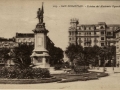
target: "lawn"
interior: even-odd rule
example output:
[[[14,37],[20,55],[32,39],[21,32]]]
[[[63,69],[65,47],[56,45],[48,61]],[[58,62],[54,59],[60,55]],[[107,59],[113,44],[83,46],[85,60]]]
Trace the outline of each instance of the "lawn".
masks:
[[[104,77],[109,75],[107,73],[99,72],[89,72],[89,73],[75,74],[66,74],[68,73],[64,74],[52,74],[53,77],[54,75],[54,77],[62,79],[61,81],[57,81],[60,83],[65,82],[80,81],[84,81],[91,80],[99,79],[100,77]]]

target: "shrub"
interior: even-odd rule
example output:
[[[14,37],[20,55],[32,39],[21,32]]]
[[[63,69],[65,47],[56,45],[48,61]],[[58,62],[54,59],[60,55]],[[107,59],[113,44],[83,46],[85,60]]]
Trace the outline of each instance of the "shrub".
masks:
[[[32,68],[25,68],[27,69],[20,70],[18,73],[17,78],[20,79],[33,79],[33,75]]]
[[[34,78],[49,78],[50,77],[50,73],[48,69],[42,68],[33,68],[32,71]]]
[[[55,70],[61,70],[61,69],[63,66],[59,64],[56,64],[54,67]]]
[[[68,63],[70,62],[66,62],[63,64],[63,68],[71,68],[70,64]]]
[[[3,67],[0,71],[0,77],[3,78],[16,78],[17,75],[19,70],[13,67]]]
[[[75,66],[74,68],[74,72],[77,73],[87,73],[88,71],[88,66]]]
[[[48,70],[44,68],[30,68],[22,69],[22,70],[18,68],[12,67],[3,67],[0,71],[0,77],[3,78],[12,78],[23,79],[27,79],[40,78],[49,78],[50,76],[49,70]]]

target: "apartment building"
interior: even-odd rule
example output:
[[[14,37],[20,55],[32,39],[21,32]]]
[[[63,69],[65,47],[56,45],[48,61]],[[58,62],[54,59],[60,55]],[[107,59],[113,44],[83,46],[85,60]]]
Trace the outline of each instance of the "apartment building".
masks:
[[[117,59],[116,63],[119,62],[120,62],[120,24],[107,24],[104,22],[99,22],[96,24],[79,24],[79,20],[77,19],[72,19],[70,20],[69,35],[69,44],[82,45],[80,46],[87,47],[91,47],[95,45],[100,46],[98,47],[109,46],[113,45],[116,46],[116,61]]]

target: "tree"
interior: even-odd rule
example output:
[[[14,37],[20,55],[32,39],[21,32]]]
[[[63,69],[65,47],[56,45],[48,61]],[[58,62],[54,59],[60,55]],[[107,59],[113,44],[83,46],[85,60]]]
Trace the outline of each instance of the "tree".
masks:
[[[73,66],[73,63],[75,63],[79,62],[79,65],[81,61],[82,63],[84,59],[82,58],[84,57],[83,52],[83,47],[78,45],[70,44],[66,49],[65,54],[66,52],[67,57],[69,58],[72,63]],[[73,62],[73,61],[74,61],[75,62]]]
[[[15,48],[14,51],[16,55],[15,56],[14,62],[16,66],[20,68],[20,69],[24,69],[28,67],[29,67],[30,63],[31,65],[31,60],[30,56],[33,50],[33,45],[29,45],[23,44],[25,45],[20,45],[20,46]]]
[[[103,72],[105,72],[105,68],[106,64],[109,60],[109,55],[111,55],[111,47],[103,47],[103,49],[102,47],[100,51],[101,61],[103,65]]]
[[[1,48],[0,51],[0,58],[2,59],[3,57],[5,64],[6,62],[9,58],[10,58],[8,54],[10,51],[10,49],[8,48]]]
[[[49,51],[50,59],[50,65],[53,66],[56,64],[62,64],[63,54],[63,50],[61,48],[57,47],[53,46],[55,47],[51,47],[48,51]]]
[[[111,66],[111,61],[113,58],[114,56],[114,62],[113,60],[114,64],[115,67],[116,60],[115,62],[116,59],[116,47],[112,45],[112,46],[107,47],[107,51],[108,51],[107,57],[109,61],[107,65],[110,66]]]
[[[94,65],[98,65],[99,61],[99,55],[101,48],[99,46],[95,45],[92,47],[92,51],[91,54],[92,52],[92,57],[94,61],[93,60]]]
[[[77,66],[83,66],[84,65],[85,66],[86,65],[84,57],[84,54],[80,52],[77,54],[76,53],[75,60],[74,58],[73,63]]]

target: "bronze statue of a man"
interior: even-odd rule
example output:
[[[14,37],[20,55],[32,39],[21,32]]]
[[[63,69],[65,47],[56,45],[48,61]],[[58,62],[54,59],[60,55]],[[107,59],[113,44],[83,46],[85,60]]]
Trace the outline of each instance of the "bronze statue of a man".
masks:
[[[39,19],[39,23],[42,23],[43,21],[43,13],[40,8],[39,8],[37,12],[37,18]]]

